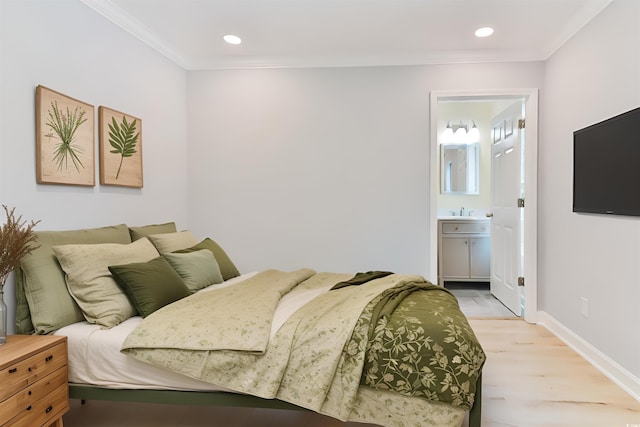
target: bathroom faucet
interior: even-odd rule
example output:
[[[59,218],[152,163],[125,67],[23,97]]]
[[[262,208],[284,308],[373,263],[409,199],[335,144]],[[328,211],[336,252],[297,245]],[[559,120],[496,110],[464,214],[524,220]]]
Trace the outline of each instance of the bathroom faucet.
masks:
[[[460,210],[460,216],[464,216],[464,207],[461,207]]]

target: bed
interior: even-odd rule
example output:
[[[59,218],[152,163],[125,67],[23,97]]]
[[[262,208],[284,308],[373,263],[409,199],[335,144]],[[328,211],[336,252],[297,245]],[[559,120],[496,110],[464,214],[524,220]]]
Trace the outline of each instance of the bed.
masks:
[[[16,276],[16,332],[68,336],[70,398],[85,399],[310,410],[345,421],[367,422],[389,427],[411,426],[460,426],[468,412],[469,426],[481,426],[481,370],[486,356],[452,294],[418,276],[387,272],[341,273],[317,272],[306,267],[293,271],[270,270],[240,274],[224,250],[211,239],[198,240],[188,231],[177,231],[173,222],[131,228],[124,224],[91,229],[37,232],[39,247],[24,259]]]

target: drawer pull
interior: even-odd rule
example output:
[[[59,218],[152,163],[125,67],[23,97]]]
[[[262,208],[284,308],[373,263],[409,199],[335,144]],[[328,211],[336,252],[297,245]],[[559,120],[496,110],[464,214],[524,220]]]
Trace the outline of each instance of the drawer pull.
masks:
[[[47,407],[45,411],[47,414],[53,410],[53,408],[51,405]]]
[[[17,368],[12,368],[8,370],[9,374],[17,372]]]
[[[28,411],[30,411],[32,408],[32,406],[30,405],[25,409]]]
[[[53,359],[53,355],[50,355],[45,358],[45,362],[48,362],[52,360]]]

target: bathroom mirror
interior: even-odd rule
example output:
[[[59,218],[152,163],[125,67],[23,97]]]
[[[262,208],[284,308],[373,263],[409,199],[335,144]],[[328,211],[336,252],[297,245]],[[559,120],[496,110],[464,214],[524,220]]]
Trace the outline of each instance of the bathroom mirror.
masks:
[[[471,144],[444,144],[440,146],[441,152],[441,160],[440,164],[441,174],[441,194],[479,194],[479,143],[473,143]]]

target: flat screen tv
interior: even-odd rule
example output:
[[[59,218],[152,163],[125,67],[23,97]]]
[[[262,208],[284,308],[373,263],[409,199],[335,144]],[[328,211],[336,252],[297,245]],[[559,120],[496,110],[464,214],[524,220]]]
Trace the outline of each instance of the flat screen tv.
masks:
[[[587,213],[640,216],[640,107],[576,131],[574,133],[573,196],[573,211]]]

